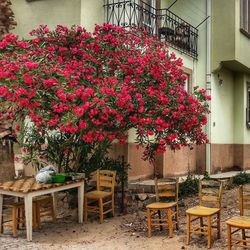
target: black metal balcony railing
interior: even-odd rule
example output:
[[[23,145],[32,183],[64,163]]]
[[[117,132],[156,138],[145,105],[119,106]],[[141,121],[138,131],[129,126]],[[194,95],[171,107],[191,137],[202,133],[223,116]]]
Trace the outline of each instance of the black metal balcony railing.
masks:
[[[148,30],[152,34],[156,34],[160,39],[165,41],[172,47],[194,58],[198,57],[197,50],[198,30],[194,27],[176,15],[168,9],[157,9],[150,5],[140,0],[105,0],[105,22],[111,24],[126,27],[136,26]]]

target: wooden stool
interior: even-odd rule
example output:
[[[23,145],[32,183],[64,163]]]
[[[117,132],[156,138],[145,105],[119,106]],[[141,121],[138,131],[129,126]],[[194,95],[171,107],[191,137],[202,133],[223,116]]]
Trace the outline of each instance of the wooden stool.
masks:
[[[2,224],[0,227],[0,233],[3,233],[4,231],[4,226],[13,228],[12,229],[13,235],[13,237],[17,237],[17,229],[19,229],[21,225],[22,226],[24,227],[25,221],[24,202],[17,202],[15,203],[6,205],[2,205],[4,210],[11,209],[12,212],[10,213],[12,214],[11,219],[5,221],[3,220],[6,215],[3,212]],[[37,225],[35,212],[34,205],[33,206],[33,211],[34,215],[33,220],[33,227],[37,229]]]

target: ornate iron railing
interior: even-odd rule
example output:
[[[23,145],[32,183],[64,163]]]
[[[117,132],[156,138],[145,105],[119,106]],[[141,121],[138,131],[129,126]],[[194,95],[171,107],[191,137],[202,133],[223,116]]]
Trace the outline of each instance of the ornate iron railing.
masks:
[[[197,49],[198,31],[197,29],[176,15],[168,9],[158,9],[140,0],[105,0],[104,9],[105,7],[105,22],[111,24],[120,26],[125,27],[137,26],[137,27],[145,29],[152,34],[156,34],[162,41],[166,41],[170,46],[194,58],[198,57]]]

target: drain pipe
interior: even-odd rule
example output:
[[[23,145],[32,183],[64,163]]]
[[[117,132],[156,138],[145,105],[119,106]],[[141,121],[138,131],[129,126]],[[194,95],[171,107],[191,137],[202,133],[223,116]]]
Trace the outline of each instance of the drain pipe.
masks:
[[[206,3],[206,12],[208,18],[206,24],[206,51],[206,87],[207,95],[211,95],[211,0],[207,0]],[[206,170],[210,175],[211,173],[211,113],[207,115],[207,117],[208,121],[206,127],[206,132],[209,142],[206,146]],[[209,110],[211,111],[211,102],[208,102],[209,106]]]

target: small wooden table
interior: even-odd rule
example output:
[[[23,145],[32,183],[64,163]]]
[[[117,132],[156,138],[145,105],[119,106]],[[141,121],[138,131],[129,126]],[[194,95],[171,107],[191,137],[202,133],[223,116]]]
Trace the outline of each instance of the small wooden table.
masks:
[[[48,194],[52,194],[56,192],[70,189],[74,188],[78,188],[78,219],[79,223],[83,223],[83,213],[84,191],[84,179],[78,180],[68,181],[64,183],[42,184],[37,183],[34,178],[29,178],[25,179],[21,179],[12,181],[5,182],[0,184],[0,226],[2,223],[3,195],[6,195],[24,198],[26,225],[27,240],[32,242],[32,199],[37,196]]]

